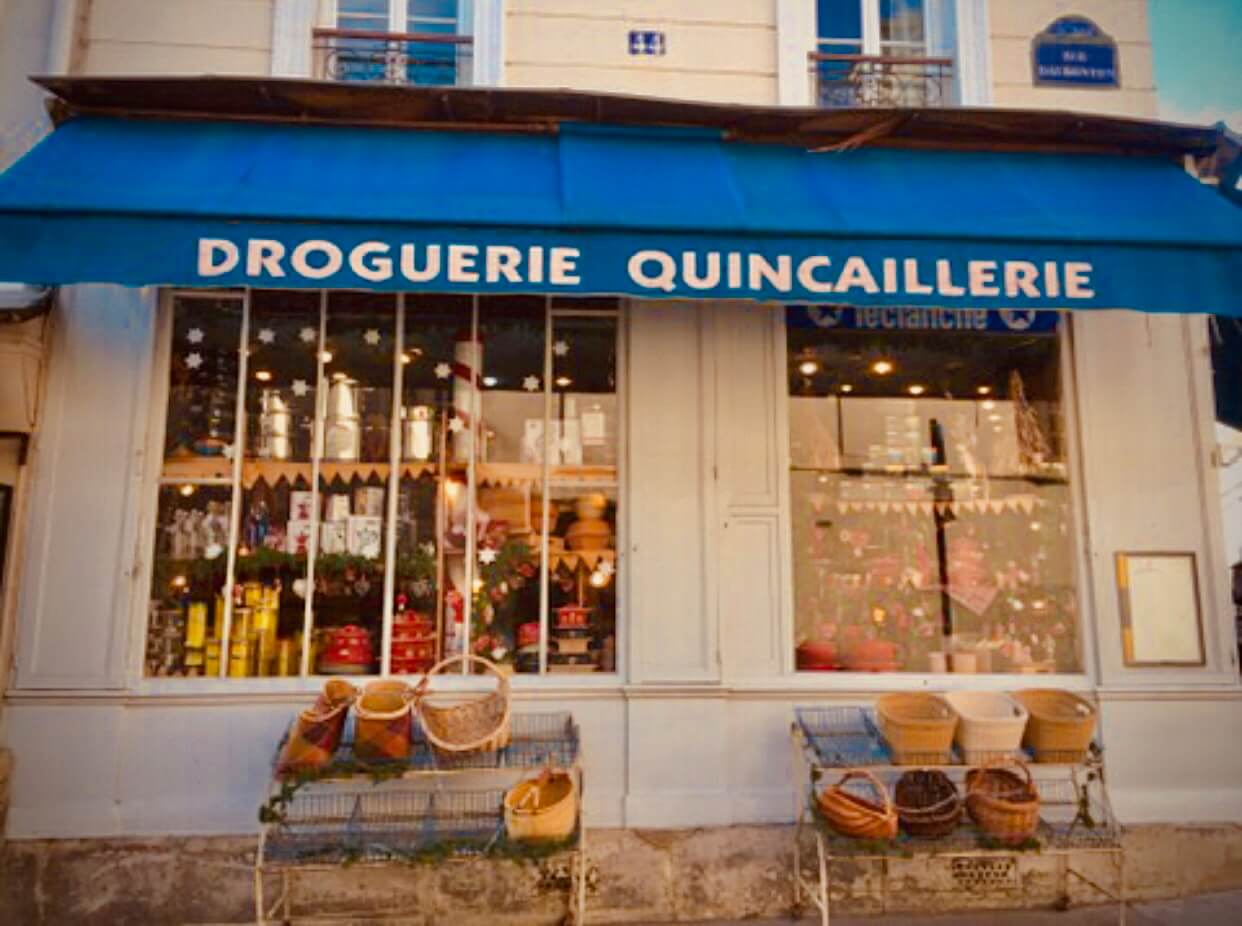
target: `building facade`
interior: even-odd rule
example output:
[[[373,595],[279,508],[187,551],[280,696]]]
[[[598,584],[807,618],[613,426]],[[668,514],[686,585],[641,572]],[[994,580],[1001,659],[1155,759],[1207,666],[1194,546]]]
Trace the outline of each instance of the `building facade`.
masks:
[[[270,252],[232,256],[269,274],[254,290],[71,285],[60,288],[6,580],[5,625],[11,660],[0,730],[15,758],[6,832],[9,839],[251,834],[275,746],[291,715],[322,684],[324,620],[308,595],[358,595],[377,673],[400,661],[390,641],[405,607],[402,561],[460,546],[468,560],[432,568],[438,653],[493,635],[484,652],[512,665],[518,709],[571,710],[582,729],[592,826],[633,829],[773,824],[790,820],[789,718],[795,705],[868,703],[881,691],[1060,686],[1097,700],[1113,803],[1125,824],[1242,823],[1242,743],[1221,734],[1242,724],[1242,696],[1218,476],[1207,324],[1202,315],[1116,311],[1014,314],[996,306],[919,311],[782,305],[770,299],[432,297],[281,290]],[[230,0],[150,4],[136,0],[5,1],[0,23],[20,22],[47,56],[21,67],[85,77],[203,74],[602,92],[754,106],[1050,109],[1150,118],[1156,111],[1144,0],[1008,3],[997,0],[733,0],[711,4],[638,0],[608,7],[582,0]],[[269,583],[274,572],[244,574],[256,551],[291,552],[297,494],[310,495],[309,553],[382,559],[385,570],[353,572],[285,575],[279,636],[292,639],[284,668],[230,670],[229,640],[253,602],[214,602],[222,577]],[[1190,552],[1200,617],[1199,656],[1171,666],[1135,657],[1115,574],[1117,553]],[[1087,19],[1116,66],[1092,88],[1038,79],[1037,38],[1065,16]],[[476,409],[487,424],[477,447],[446,431],[436,458],[390,442],[417,406],[445,427]],[[486,535],[487,521],[527,522],[539,555],[496,576],[479,552],[514,553]],[[203,603],[202,659],[152,643],[189,598]],[[599,624],[582,664],[550,644],[560,609],[579,605]],[[460,511],[413,465],[447,456],[471,467]],[[376,529],[374,549],[323,532],[327,497],[342,497],[359,530]],[[378,416],[376,445],[364,426],[332,457],[332,407],[344,418]],[[33,92],[6,73],[0,111],[29,122]],[[595,507],[609,527],[602,551],[567,538]],[[494,598],[472,598],[458,627],[443,592],[480,583]],[[297,433],[282,451],[272,403],[291,399]],[[356,368],[342,367],[350,339],[381,352]],[[953,602],[932,593],[938,551],[944,586],[959,586]],[[217,619],[226,638],[213,663],[206,642]],[[460,398],[454,366],[483,377]],[[178,570],[185,561],[210,558],[202,575]],[[495,587],[517,574],[526,590]]]

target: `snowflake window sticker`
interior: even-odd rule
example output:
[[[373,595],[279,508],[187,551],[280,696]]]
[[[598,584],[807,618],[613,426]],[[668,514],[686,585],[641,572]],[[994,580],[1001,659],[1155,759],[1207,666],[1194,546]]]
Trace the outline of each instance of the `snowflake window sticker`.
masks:
[[[363,338],[368,345],[373,347],[379,345],[381,340],[381,334],[379,330],[374,328],[370,328],[364,333]]]
[[[267,345],[272,345],[275,341],[275,331],[270,328],[263,328],[258,331],[257,338],[259,342]]]
[[[185,357],[185,364],[188,369],[195,370],[200,368],[203,362],[203,358],[201,354],[197,352],[192,352]]]
[[[315,329],[309,326],[306,326],[301,329],[299,333],[299,337],[302,342],[308,344],[314,342],[317,338],[317,333]]]
[[[553,346],[553,354],[558,357],[566,357],[571,349],[568,342],[564,340],[557,340]]]
[[[497,558],[497,551],[492,547],[482,548],[479,552],[479,561],[484,565],[491,565],[495,563]]]
[[[538,377],[533,375],[527,375],[523,381],[523,389],[528,392],[537,392],[540,387],[540,381]]]
[[[449,430],[454,433],[459,433],[463,431],[465,426],[464,423],[460,417],[452,417],[448,424]]]
[[[439,379],[448,379],[452,372],[451,366],[445,362],[439,362],[434,368],[435,376]]]
[[[199,344],[203,342],[204,338],[204,333],[202,329],[197,327],[189,329],[186,335],[186,340],[191,344]]]
[[[305,397],[309,391],[309,385],[305,379],[295,379],[291,385],[291,389],[294,395],[299,398]]]

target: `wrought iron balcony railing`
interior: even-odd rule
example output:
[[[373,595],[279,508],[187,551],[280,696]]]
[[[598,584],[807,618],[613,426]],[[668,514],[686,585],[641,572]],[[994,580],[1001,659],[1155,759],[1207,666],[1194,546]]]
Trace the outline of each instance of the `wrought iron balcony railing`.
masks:
[[[871,56],[866,55],[811,53],[809,57],[815,104],[825,108],[868,107],[929,107],[953,105],[952,59],[935,57]]]
[[[312,48],[316,76],[321,79],[440,86],[462,85],[471,83],[472,41],[470,36],[436,33],[387,33],[352,29],[318,28],[313,31]]]

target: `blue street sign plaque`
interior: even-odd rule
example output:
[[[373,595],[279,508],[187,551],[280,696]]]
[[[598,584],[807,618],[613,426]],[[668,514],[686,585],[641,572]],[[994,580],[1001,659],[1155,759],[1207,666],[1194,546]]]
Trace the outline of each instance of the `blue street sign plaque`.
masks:
[[[1119,87],[1118,51],[1115,41],[1103,32],[1091,20],[1078,16],[1067,16],[1056,20],[1034,38],[1032,46],[1033,83],[1039,86]]]
[[[629,54],[634,55],[665,55],[667,50],[665,33],[658,31],[645,31],[631,30],[629,34]]]

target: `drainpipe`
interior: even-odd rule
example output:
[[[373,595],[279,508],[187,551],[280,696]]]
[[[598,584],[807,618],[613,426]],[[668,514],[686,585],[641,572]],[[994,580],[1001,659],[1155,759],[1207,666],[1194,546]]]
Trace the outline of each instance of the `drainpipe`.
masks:
[[[77,24],[80,16],[89,0],[53,0],[46,64],[47,74],[62,75],[71,73],[76,43]]]

